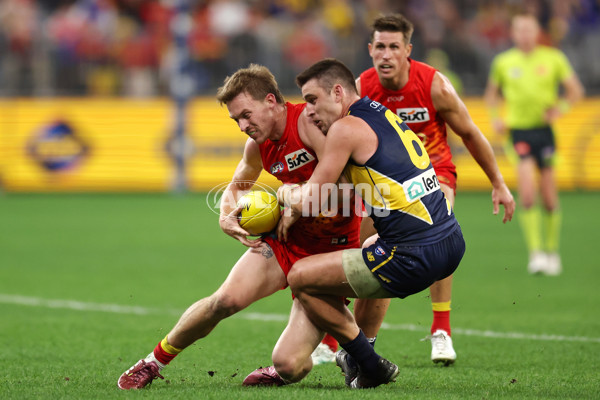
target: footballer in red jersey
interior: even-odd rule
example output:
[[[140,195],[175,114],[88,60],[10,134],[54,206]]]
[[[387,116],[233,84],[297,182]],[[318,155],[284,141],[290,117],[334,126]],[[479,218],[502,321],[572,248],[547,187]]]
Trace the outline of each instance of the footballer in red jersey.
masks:
[[[282,242],[273,237],[250,239],[247,231],[240,227],[237,217],[241,209],[235,202],[251,188],[264,169],[285,183],[293,183],[307,181],[314,170],[325,139],[323,134],[303,112],[304,106],[286,103],[271,72],[265,67],[254,64],[238,71],[226,79],[216,96],[219,102],[226,105],[230,116],[248,137],[241,160],[234,173],[232,181],[223,192],[219,220],[222,231],[249,247],[232,268],[222,285],[211,295],[197,301],[184,312],[177,323],[146,358],[140,360],[120,376],[117,386],[122,389],[139,389],[147,386],[158,378],[162,379],[161,370],[183,350],[198,340],[207,336],[220,321],[287,286],[287,274],[295,261],[317,252],[327,252],[359,246],[360,217],[353,212],[326,218],[322,216],[304,219],[289,233],[287,242]],[[325,334],[311,322],[299,304],[298,299],[294,299],[288,324],[273,351],[273,366],[252,373],[243,383],[247,385],[280,385],[299,381],[310,372],[313,366],[311,355]],[[174,281],[187,277],[168,277]],[[200,259],[204,264],[210,260]],[[215,264],[214,269],[223,267]]]
[[[499,170],[490,144],[470,116],[466,107],[447,78],[433,67],[411,59],[411,38],[413,31],[413,24],[400,14],[381,16],[374,21],[368,50],[373,62],[373,67],[362,73],[356,81],[360,96],[366,96],[382,104],[397,114],[424,143],[445,196],[453,207],[457,176],[447,138],[446,124],[460,137],[471,154],[486,174],[492,186],[493,213],[498,214],[500,203],[504,206],[503,223],[511,220],[515,207],[514,199]],[[457,357],[452,344],[450,324],[450,309],[452,282],[452,276],[436,282],[430,287],[433,315],[433,322],[431,327],[432,361],[446,365],[452,364]],[[389,304],[389,300],[368,300],[358,299],[355,304],[354,310],[358,324],[369,338],[374,340]],[[371,220],[364,217],[361,229],[361,242],[375,233]]]

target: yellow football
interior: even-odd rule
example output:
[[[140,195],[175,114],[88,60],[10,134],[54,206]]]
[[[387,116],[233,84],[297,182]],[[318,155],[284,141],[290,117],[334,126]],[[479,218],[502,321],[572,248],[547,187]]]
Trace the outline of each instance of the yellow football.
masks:
[[[276,226],[280,218],[280,207],[275,195],[265,191],[251,191],[240,198],[237,204],[242,207],[238,217],[240,226],[252,235],[256,236],[273,230]]]

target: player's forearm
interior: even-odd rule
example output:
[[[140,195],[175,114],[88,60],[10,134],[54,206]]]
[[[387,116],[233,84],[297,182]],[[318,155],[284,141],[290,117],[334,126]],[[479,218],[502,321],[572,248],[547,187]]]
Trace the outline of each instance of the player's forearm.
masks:
[[[493,150],[488,140],[487,140],[480,131],[479,133],[468,137],[463,137],[463,141],[466,147],[472,156],[485,173],[493,187],[498,187],[504,184],[504,179],[497,164]]]

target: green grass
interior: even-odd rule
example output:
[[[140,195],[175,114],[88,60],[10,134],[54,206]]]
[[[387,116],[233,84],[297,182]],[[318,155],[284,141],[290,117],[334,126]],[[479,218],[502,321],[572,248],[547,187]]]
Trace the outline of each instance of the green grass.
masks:
[[[595,248],[599,221],[600,193],[561,193],[564,217],[562,250],[564,273],[557,278],[529,276],[526,271],[526,255],[517,221],[503,225],[499,216],[492,216],[489,194],[458,193],[456,211],[467,241],[467,253],[455,276],[452,321],[457,363],[450,368],[436,367],[429,360],[430,344],[420,340],[427,335],[432,316],[427,291],[392,304],[376,345],[379,352],[402,367],[398,382],[372,390],[352,391],[345,388],[339,370],[332,365],[317,366],[302,383],[280,388],[242,388],[241,381],[252,369],[270,364],[270,353],[286,322],[282,321],[255,321],[243,317],[251,312],[287,315],[291,303],[289,291],[282,291],[221,323],[210,336],[187,349],[163,372],[167,380],[157,380],[148,391],[122,392],[116,388],[117,377],[137,360],[145,356],[176,322],[180,313],[193,302],[212,293],[224,279],[245,248],[221,232],[215,215],[208,210],[203,195],[28,195],[6,194],[0,196],[0,354],[0,399],[95,398],[322,399],[404,398],[413,399],[573,399],[598,398],[599,388],[600,321],[598,317],[600,266]],[[74,309],[76,305],[110,304],[143,307],[149,311],[145,315]],[[18,304],[22,298],[39,300],[39,305]],[[52,300],[70,300],[78,303],[57,303]],[[554,339],[542,340],[541,335],[555,335]]]

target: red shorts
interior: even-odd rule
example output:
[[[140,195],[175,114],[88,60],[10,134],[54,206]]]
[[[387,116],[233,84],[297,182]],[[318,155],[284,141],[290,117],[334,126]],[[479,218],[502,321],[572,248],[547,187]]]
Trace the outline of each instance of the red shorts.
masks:
[[[312,254],[302,248],[295,246],[289,242],[282,242],[271,236],[267,236],[262,238],[272,249],[279,264],[286,277],[286,279],[291,268],[295,262]]]
[[[329,246],[326,251],[323,247],[304,248],[294,244],[293,241],[283,242],[279,241],[276,237],[269,235],[262,238],[271,248],[282,270],[287,278],[288,274],[295,262],[308,256],[352,248],[359,248],[360,246],[358,242],[335,246]],[[286,286],[281,289],[283,289],[288,286],[286,282]]]
[[[456,167],[451,163],[446,163],[438,165],[434,165],[434,169],[439,182],[448,186],[456,193],[456,184],[457,178]]]

